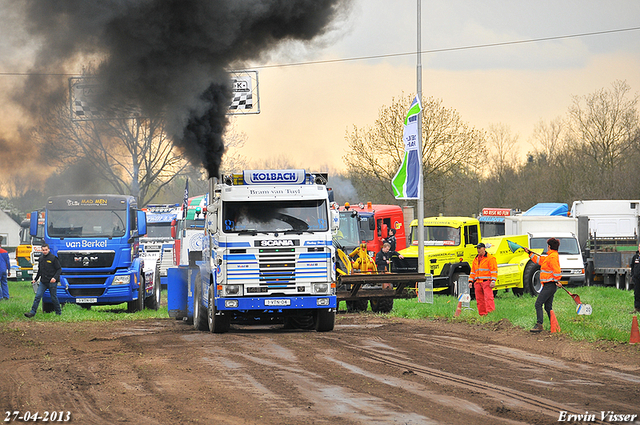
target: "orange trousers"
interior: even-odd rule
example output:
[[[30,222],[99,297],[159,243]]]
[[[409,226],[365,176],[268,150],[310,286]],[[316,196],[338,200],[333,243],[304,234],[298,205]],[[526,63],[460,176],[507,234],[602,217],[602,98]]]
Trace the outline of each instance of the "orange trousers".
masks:
[[[477,280],[474,285],[478,311],[479,315],[482,316],[486,315],[495,309],[493,290],[490,286],[491,280]]]

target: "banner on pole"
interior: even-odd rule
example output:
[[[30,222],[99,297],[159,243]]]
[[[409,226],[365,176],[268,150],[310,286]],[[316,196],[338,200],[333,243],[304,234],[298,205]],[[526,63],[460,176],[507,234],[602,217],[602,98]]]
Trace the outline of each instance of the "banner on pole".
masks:
[[[419,181],[420,169],[420,153],[418,150],[418,120],[421,109],[421,105],[417,95],[410,107],[404,122],[403,139],[405,147],[404,158],[398,171],[392,180],[392,184],[394,195],[396,199],[419,199],[421,186]]]

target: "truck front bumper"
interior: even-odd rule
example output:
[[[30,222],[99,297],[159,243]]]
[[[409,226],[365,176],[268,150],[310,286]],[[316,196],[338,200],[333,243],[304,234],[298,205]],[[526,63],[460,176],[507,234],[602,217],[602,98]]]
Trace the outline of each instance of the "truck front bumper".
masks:
[[[218,311],[249,311],[253,310],[257,311],[274,310],[305,309],[318,309],[337,308],[337,297],[334,295],[326,295],[322,296],[286,297],[257,297],[219,298],[215,300],[215,306]]]
[[[58,284],[56,293],[60,303],[71,303],[97,305],[114,305],[123,303],[133,301],[138,299],[138,287],[141,282],[134,283],[135,281],[134,277],[135,273],[124,273],[126,274],[108,275],[93,275],[89,276],[73,275],[62,275]],[[129,284],[120,284],[116,285],[112,284],[115,276],[123,276],[127,274],[131,275]],[[43,302],[51,302],[49,291],[46,291],[43,297]],[[104,279],[104,284],[92,284],[89,279]]]

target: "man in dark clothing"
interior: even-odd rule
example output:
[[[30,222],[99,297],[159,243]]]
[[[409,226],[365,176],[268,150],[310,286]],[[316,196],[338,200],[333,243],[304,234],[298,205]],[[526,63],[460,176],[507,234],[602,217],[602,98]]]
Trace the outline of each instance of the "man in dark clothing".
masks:
[[[42,244],[42,254],[39,259],[39,266],[37,274],[33,280],[32,284],[40,277],[40,284],[39,284],[31,311],[24,314],[29,318],[35,316],[41,299],[48,288],[49,290],[56,314],[61,316],[61,310],[57,295],[57,286],[61,272],[61,266],[57,257],[51,253],[48,244]]]
[[[634,309],[633,313],[640,313],[640,244],[638,250],[631,260],[630,263],[632,282],[634,286]]]
[[[405,258],[396,251],[392,251],[390,243],[384,241],[381,251],[377,253],[375,261],[378,272],[384,272],[388,271],[388,265],[390,260],[392,256],[397,256],[402,259]]]

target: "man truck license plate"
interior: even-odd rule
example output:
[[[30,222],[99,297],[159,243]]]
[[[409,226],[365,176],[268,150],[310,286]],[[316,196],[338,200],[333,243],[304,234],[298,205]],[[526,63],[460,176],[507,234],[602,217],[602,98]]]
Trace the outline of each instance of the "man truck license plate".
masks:
[[[77,298],[76,301],[76,303],[80,304],[81,303],[95,303],[97,302],[97,298]]]
[[[286,306],[290,305],[290,299],[268,299],[266,300],[265,301],[265,305],[268,306]]]

